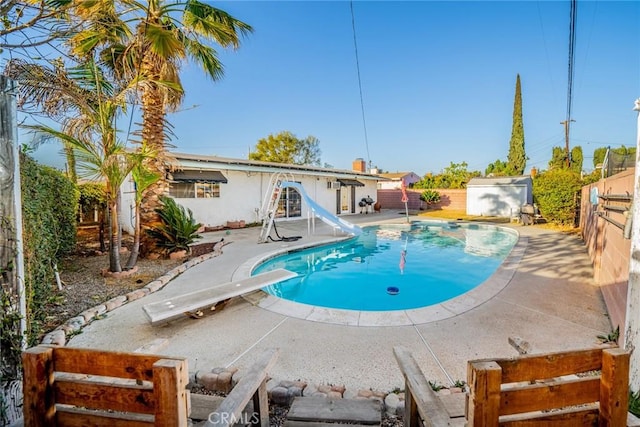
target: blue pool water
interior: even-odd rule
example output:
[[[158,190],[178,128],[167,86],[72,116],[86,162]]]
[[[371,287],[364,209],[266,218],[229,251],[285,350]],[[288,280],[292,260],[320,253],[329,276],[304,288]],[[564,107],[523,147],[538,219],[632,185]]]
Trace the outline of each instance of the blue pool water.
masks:
[[[333,308],[372,311],[386,311],[417,308],[439,303],[462,294],[477,286],[491,276],[511,250],[517,241],[517,234],[511,230],[488,225],[460,224],[430,221],[399,225],[384,225],[364,228],[362,234],[356,238],[339,243],[292,252],[270,259],[254,270],[253,275],[281,267],[299,273],[298,277],[264,288],[266,292],[279,297],[301,303]]]

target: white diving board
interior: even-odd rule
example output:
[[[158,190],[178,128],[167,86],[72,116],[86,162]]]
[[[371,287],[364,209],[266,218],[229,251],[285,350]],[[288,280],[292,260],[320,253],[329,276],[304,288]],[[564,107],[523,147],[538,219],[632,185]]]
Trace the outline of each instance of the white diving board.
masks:
[[[228,282],[210,287],[206,289],[181,295],[162,301],[145,305],[143,309],[152,325],[163,323],[185,316],[190,316],[197,311],[215,306],[218,302],[250,292],[272,284],[280,282],[297,276],[298,274],[285,269],[276,269],[240,280]]]

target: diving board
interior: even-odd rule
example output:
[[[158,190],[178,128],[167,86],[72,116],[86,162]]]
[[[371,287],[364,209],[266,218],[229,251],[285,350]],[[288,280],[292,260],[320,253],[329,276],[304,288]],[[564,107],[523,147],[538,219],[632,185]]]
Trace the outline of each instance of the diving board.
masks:
[[[250,292],[272,284],[287,280],[296,276],[298,274],[285,269],[277,269],[239,280],[212,286],[206,289],[181,295],[162,301],[145,305],[143,309],[152,325],[163,323],[185,316],[189,316],[197,311],[214,307],[218,302]]]

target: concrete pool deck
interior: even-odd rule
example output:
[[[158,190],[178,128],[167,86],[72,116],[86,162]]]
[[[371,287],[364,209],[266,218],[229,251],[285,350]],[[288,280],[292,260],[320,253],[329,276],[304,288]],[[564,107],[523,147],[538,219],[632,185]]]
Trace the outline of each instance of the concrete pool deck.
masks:
[[[508,338],[516,336],[530,342],[535,353],[594,347],[599,344],[597,337],[612,330],[599,288],[592,283],[593,271],[585,249],[578,235],[567,235],[533,226],[504,225],[519,231],[521,239],[500,272],[502,288],[494,289],[481,300],[456,312],[449,308],[446,317],[413,318],[409,324],[388,325],[395,322],[396,315],[377,317],[357,326],[349,319],[327,323],[320,317],[312,321],[257,306],[266,298],[253,294],[246,298],[236,298],[221,311],[196,319],[177,320],[161,326],[151,326],[141,308],[147,304],[229,281],[246,273],[252,263],[275,251],[288,250],[297,245],[309,245],[336,240],[332,231],[318,220],[314,235],[307,236],[307,220],[278,223],[278,231],[284,236],[303,235],[298,242],[257,243],[259,228],[232,230],[228,236],[223,232],[207,233],[206,239],[228,241],[223,254],[190,268],[160,290],[108,313],[103,319],[94,321],[69,340],[68,346],[131,351],[158,340],[167,340],[157,353],[188,358],[190,371],[231,366],[245,369],[265,348],[280,347],[280,356],[270,375],[276,379],[303,380],[311,384],[344,384],[348,390],[369,389],[389,391],[396,387],[403,388],[403,380],[393,355],[393,347],[399,344],[409,348],[429,379],[446,386],[457,380],[466,380],[466,362],[471,359],[516,356],[517,352],[508,344]],[[344,218],[362,225],[380,221],[402,223],[406,220],[394,210],[379,214],[355,215]],[[419,221],[425,217],[411,217]]]

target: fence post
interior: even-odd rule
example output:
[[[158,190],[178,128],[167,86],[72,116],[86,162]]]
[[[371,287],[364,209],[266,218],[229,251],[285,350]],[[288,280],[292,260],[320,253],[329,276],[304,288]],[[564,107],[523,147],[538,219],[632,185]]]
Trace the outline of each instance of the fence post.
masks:
[[[628,383],[630,352],[619,348],[603,349],[602,356],[602,363],[600,387],[600,426],[621,426],[626,425],[627,419],[629,392]]]
[[[24,375],[23,391],[24,395],[23,400],[23,405],[24,425],[27,427],[37,427],[54,425],[55,413],[55,404],[52,387],[54,370],[53,361],[53,348],[49,347],[38,346],[25,350],[22,354],[22,359]]]
[[[258,415],[258,419],[252,419],[251,421],[252,425],[258,425],[262,427],[269,427],[269,414],[268,395],[266,385],[268,378],[265,378],[254,394],[252,399],[253,403],[254,412]]]
[[[155,401],[156,412],[154,425],[157,427],[187,427],[188,410],[187,393],[186,386],[188,382],[188,373],[187,362],[183,360],[162,359],[153,364],[153,390]]]
[[[467,424],[474,426],[478,426],[489,427],[498,426],[500,401],[500,389],[502,374],[502,369],[495,361],[474,361],[468,363],[468,383],[470,387],[470,393],[468,401],[467,414]]]

